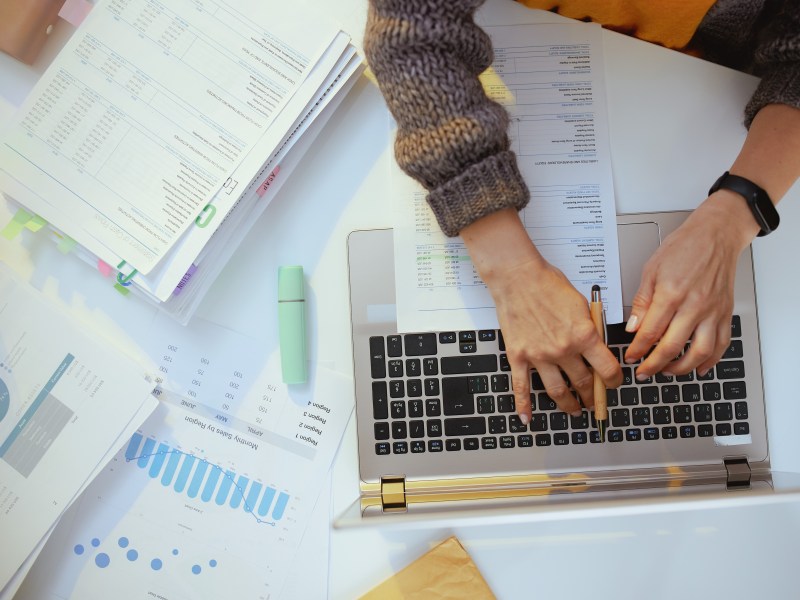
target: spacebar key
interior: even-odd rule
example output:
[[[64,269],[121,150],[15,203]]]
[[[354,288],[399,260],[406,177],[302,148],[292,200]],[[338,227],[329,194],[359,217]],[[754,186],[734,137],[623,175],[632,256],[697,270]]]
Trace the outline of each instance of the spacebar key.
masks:
[[[484,417],[465,417],[461,418],[449,418],[444,420],[445,430],[445,436],[482,435],[486,433],[486,422]]]
[[[498,370],[497,356],[493,354],[485,355],[452,356],[440,358],[441,370],[443,375],[454,374],[482,373],[493,372]]]

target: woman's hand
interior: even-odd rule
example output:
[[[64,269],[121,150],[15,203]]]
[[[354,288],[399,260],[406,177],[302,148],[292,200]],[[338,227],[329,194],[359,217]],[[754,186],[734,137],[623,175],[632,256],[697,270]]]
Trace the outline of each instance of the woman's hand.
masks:
[[[598,372],[608,387],[616,387],[621,384],[622,374],[619,363],[600,338],[591,319],[587,299],[580,294],[560,271],[544,260],[530,240],[515,210],[505,209],[482,218],[460,231],[477,269],[493,296],[510,366],[516,410],[523,422],[528,423],[531,417],[530,386],[530,368],[537,369],[548,393],[560,409],[571,414],[579,414],[582,408],[569,388],[570,383],[587,407],[593,406],[593,375],[587,363]]]
[[[634,299],[627,330],[637,332],[625,355],[626,362],[635,362],[650,352],[636,371],[637,379],[643,380],[660,371],[670,374],[685,374],[696,368],[702,376],[719,361],[730,342],[731,325],[736,267],[739,256],[757,234],[758,227],[740,195],[728,190],[720,190],[698,207],[681,226],[666,238],[644,267],[641,284]],[[691,339],[689,349],[684,353],[685,344]]]

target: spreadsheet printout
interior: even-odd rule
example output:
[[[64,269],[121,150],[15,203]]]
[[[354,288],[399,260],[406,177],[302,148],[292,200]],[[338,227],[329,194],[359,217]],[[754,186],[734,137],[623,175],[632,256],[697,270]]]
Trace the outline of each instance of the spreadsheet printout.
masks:
[[[339,32],[334,25],[306,18],[299,7],[255,0],[211,0],[201,3],[185,0],[159,4],[145,0],[105,0],[96,6],[43,76],[21,108],[0,149],[0,189],[112,266],[124,261],[145,275],[152,269],[202,211],[264,135],[288,103]]]
[[[601,32],[599,25],[577,23],[485,27],[494,42],[495,61],[481,77],[486,93],[509,111],[511,146],[532,196],[529,205],[519,213],[527,232],[543,256],[565,274],[572,284],[588,298],[592,285],[601,285],[608,323],[622,321],[622,301],[614,194],[609,147]],[[462,239],[445,237],[425,199],[425,190],[393,165],[392,179],[395,192],[395,262],[398,328],[401,332],[449,329],[497,328],[497,319],[491,294],[476,272]]]

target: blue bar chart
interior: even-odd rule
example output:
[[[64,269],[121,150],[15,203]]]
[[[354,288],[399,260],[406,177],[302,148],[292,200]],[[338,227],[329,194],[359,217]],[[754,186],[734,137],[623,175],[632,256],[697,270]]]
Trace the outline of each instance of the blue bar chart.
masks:
[[[241,509],[255,518],[257,522],[274,525],[284,517],[291,495],[272,486],[268,486],[201,458],[135,432],[125,451],[125,460],[144,470],[151,479],[158,480],[162,486],[175,492],[206,503],[214,503],[219,506],[228,506],[232,509]]]

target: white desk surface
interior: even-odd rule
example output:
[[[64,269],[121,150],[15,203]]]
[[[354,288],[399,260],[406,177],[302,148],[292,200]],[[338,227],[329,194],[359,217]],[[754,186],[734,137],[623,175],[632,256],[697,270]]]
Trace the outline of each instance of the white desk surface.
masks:
[[[406,530],[332,530],[329,574],[329,598],[352,598],[362,594],[453,533],[458,536],[499,598],[559,598],[591,596],[595,598],[753,598],[800,597],[796,561],[800,548],[800,503],[786,503],[597,519],[580,519],[490,527],[476,526]],[[198,314],[235,329],[255,331],[269,340],[275,335],[260,317],[273,303],[277,265],[304,263],[309,277],[313,357],[351,374],[345,239],[350,230],[391,225],[391,203],[386,187],[391,156],[387,111],[376,88],[362,77],[298,169],[263,215],[201,307]],[[740,112],[755,84],[755,79],[616,34],[604,32],[613,164],[618,213],[691,208],[704,198],[709,184],[730,165],[744,137]],[[800,254],[800,186],[795,186],[780,205],[783,225],[773,236],[756,242],[754,252],[772,460],[775,470],[800,471],[800,438],[792,429],[800,420],[800,404],[792,396],[800,323],[795,309],[800,290],[793,258]],[[54,293],[89,319],[108,319],[104,302],[115,301],[113,295],[94,296],[88,270],[86,284],[58,277],[63,270],[75,271],[72,258],[60,256],[30,237],[24,245],[0,240],[0,255],[37,285]],[[0,54],[0,124],[6,122],[71,31],[68,26],[58,27],[38,63],[30,69]],[[338,514],[358,496],[356,433],[351,420],[334,467],[332,515]],[[338,18],[358,42],[362,36],[366,0],[313,1],[320,10]],[[481,18],[499,24],[553,19],[551,14],[528,11],[507,0],[491,0]],[[0,219],[4,224],[11,214],[0,201]]]

